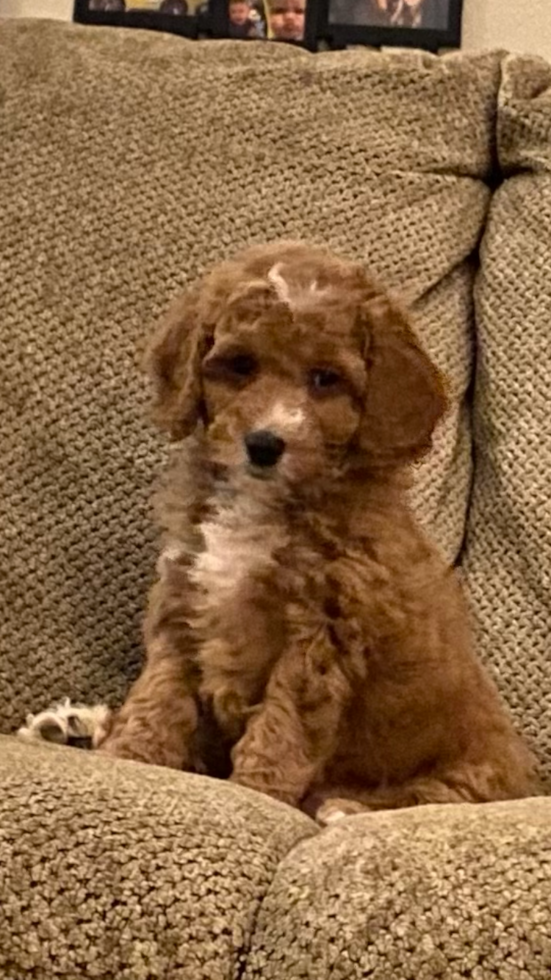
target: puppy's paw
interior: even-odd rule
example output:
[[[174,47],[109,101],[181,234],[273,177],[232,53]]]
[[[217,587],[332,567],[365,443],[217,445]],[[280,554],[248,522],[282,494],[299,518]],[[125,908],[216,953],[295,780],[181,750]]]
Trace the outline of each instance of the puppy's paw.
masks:
[[[102,755],[117,759],[139,762],[146,764],[156,764],[158,761],[148,748],[139,741],[133,741],[128,739],[115,736],[103,741],[99,747],[99,750]],[[160,762],[157,764],[164,764]]]
[[[338,799],[329,799],[320,805],[316,812],[315,819],[322,826],[329,826],[351,816],[361,813],[365,813],[368,808],[363,804],[353,800],[336,798]]]
[[[212,703],[214,715],[218,724],[222,726],[234,742],[242,735],[245,724],[245,718],[251,714],[251,710],[248,706],[245,698],[232,687],[222,687],[216,691],[212,698]]]
[[[29,714],[26,719],[26,723],[17,733],[19,737],[27,741],[44,741],[84,748],[96,748],[104,739],[108,730],[111,712],[105,705],[86,706],[81,704],[72,704],[68,698],[58,704],[35,715]]]

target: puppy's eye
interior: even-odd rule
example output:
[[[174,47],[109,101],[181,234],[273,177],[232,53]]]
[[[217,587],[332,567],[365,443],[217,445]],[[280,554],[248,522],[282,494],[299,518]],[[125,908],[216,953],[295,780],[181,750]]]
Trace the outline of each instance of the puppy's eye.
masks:
[[[255,373],[257,366],[256,360],[252,355],[244,354],[238,354],[225,360],[224,365],[227,372],[240,378],[247,378],[251,376]]]
[[[342,376],[335,370],[331,368],[316,368],[311,371],[309,375],[309,385],[314,393],[327,394],[333,393],[342,386]]]
[[[204,372],[207,377],[222,380],[240,382],[244,381],[251,377],[257,372],[258,365],[256,358],[252,355],[245,353],[237,353],[232,355],[223,357],[215,357],[206,361],[204,368]]]

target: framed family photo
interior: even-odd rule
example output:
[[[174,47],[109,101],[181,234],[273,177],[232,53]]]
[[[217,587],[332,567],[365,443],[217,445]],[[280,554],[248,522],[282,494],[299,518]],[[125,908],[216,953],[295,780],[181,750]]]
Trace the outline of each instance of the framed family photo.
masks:
[[[144,28],[181,34],[187,37],[197,37],[198,33],[208,29],[210,14],[209,0],[75,0],[73,19],[77,22],[100,25],[107,25]]]
[[[318,22],[316,0],[212,0],[211,23],[214,36],[234,39],[280,41],[299,45],[315,50],[317,46],[317,32]]]
[[[204,36],[245,40],[262,40],[291,43],[316,51],[319,40],[336,49],[350,45],[391,46],[411,46],[432,51],[460,46],[462,0],[75,0],[74,20],[90,24],[145,28],[171,32],[194,38]]]
[[[334,47],[365,44],[375,46],[410,46],[435,51],[442,48],[460,47],[462,0],[317,0],[320,7],[320,35]]]

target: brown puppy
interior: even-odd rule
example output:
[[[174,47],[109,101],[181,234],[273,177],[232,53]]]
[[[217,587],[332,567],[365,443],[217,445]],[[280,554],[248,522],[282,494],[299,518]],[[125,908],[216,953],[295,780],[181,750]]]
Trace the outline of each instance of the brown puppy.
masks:
[[[101,748],[112,755],[205,772],[196,736],[201,711],[210,711],[231,751],[231,779],[316,814],[323,823],[359,809],[409,806],[414,804],[498,800],[529,795],[535,788],[532,757],[512,728],[494,686],[472,653],[465,607],[455,575],[414,522],[405,500],[407,466],[430,448],[432,431],[446,407],[442,380],[414,337],[407,315],[357,266],[305,244],[284,242],[251,249],[217,268],[176,303],[152,344],[148,361],[157,389],[157,420],[179,444],[159,506],[166,539],[145,625],[147,662]]]

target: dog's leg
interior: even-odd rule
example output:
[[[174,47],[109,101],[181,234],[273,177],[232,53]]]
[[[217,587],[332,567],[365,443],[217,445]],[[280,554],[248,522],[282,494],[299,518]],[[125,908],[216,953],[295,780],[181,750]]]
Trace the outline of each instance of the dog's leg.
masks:
[[[195,696],[193,678],[190,674],[190,665],[175,652],[168,651],[163,655],[149,659],[141,675],[132,688],[126,701],[114,718],[110,732],[99,748],[102,752],[120,758],[125,758],[180,769],[192,768],[192,743],[198,721],[198,712]]]
[[[196,758],[194,738],[198,723],[198,709],[196,701],[199,672],[195,662],[196,642],[189,623],[191,609],[190,592],[185,561],[181,557],[163,554],[159,580],[151,591],[144,629],[146,664],[122,707],[114,716],[111,728],[99,750],[110,755],[180,769],[194,769]]]
[[[337,732],[343,709],[351,695],[351,688],[337,662],[335,652],[326,638],[324,629],[319,629],[308,644],[290,645],[274,669],[267,687],[264,699],[257,711],[249,720],[244,734],[233,750],[233,781],[265,793],[297,807],[314,780],[318,777],[334,748]]]
[[[501,780],[498,770],[488,764],[460,762],[447,772],[412,779],[400,785],[385,786],[372,789],[364,789],[356,787],[323,787],[313,795],[311,801],[305,800],[307,812],[314,811],[317,822],[323,825],[331,824],[345,817],[368,811],[405,808],[427,804],[482,803],[513,798],[519,794],[511,793]],[[530,792],[528,783],[525,791]],[[315,798],[316,806],[311,806]]]
[[[402,786],[383,787],[375,790],[348,790],[344,787],[328,788],[315,795],[327,797],[315,810],[315,820],[325,827],[346,817],[369,811],[405,808],[430,803],[467,803],[466,797],[437,779],[427,779],[425,780],[413,781]],[[306,801],[306,808],[310,813],[312,809],[310,801]]]

